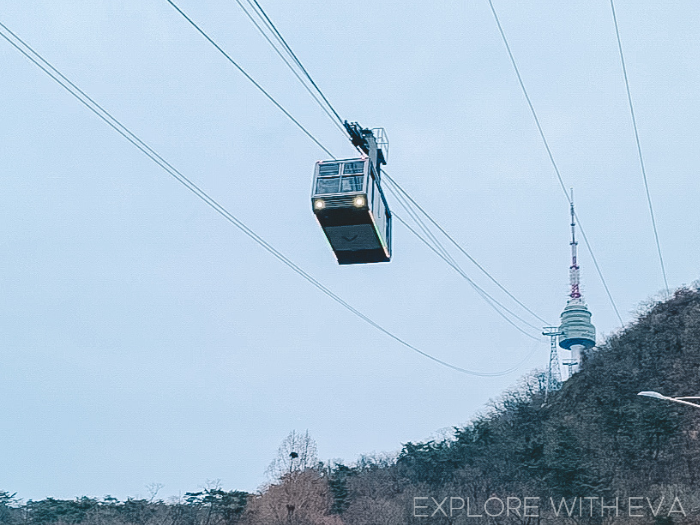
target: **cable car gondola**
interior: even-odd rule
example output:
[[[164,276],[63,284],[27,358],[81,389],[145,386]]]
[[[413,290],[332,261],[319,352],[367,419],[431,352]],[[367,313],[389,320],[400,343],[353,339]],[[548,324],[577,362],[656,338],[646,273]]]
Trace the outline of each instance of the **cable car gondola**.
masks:
[[[389,262],[391,258],[391,213],[380,185],[381,164],[385,164],[389,145],[383,129],[371,130],[361,128],[357,123],[349,124],[345,122],[346,127],[353,143],[365,153],[361,158],[320,161],[316,163],[312,195],[312,208],[327,238],[339,264],[352,264]]]

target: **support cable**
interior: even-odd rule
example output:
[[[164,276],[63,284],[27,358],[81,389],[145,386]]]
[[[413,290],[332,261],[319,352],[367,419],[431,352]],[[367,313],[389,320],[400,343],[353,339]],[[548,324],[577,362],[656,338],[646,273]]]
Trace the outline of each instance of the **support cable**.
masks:
[[[254,25],[260,33],[266,40],[277,54],[284,62],[297,79],[326,114],[345,136],[347,138],[348,136],[346,131],[335,111],[331,112],[323,103],[319,97],[303,79],[294,66],[278,47],[272,41],[265,31],[240,0],[236,1],[248,18]],[[332,108],[322,92],[316,87],[316,90],[332,110]],[[300,64],[297,60],[296,64]]]
[[[633,105],[625,60],[620,35],[618,22],[613,0],[610,0],[610,4],[612,13],[623,74],[628,102],[634,131],[637,150],[651,219],[656,246],[667,295],[670,296],[670,291],[659,239],[658,231],[648,183],[646,170],[642,152],[637,123]]]
[[[206,204],[273,256],[291,269],[320,291],[371,326],[405,347],[443,366],[467,375],[483,377],[496,377],[506,375],[517,369],[520,365],[498,372],[480,372],[459,367],[423,351],[407,342],[362,313],[309,274],[266,241],[174,167],[72,82],[4,24],[0,21],[0,27],[12,36],[12,39],[0,30],[0,36],[98,117]]]
[[[547,326],[550,324],[520,301],[499,282],[484,268],[431,216],[392,178],[384,171],[385,178],[416,207],[445,237],[483,273],[507,295],[520,306],[529,313]]]
[[[184,18],[234,66],[269,100],[280,110],[305,134],[326,153],[335,160],[336,157],[324,146],[297,120],[279,103],[256,81],[225,51],[205,32],[190,18],[171,0],[165,0]]]
[[[237,64],[213,39],[171,0],[165,0],[172,6],[206,39],[234,65],[270,99],[291,118],[291,116],[269,96],[265,90],[246,73]],[[309,80],[329,106],[337,118],[342,122],[342,120],[332,107],[297,57],[256,0],[248,0],[249,4],[253,1],[262,14],[262,17],[271,28],[278,39],[293,59],[299,66]],[[424,226],[420,219],[415,218],[416,221],[427,236],[431,238],[440,253],[439,254],[448,264],[453,265],[454,261],[446,250],[428,228]],[[516,299],[501,285],[492,277],[452,239],[438,226],[445,235],[473,262],[495,282],[502,289],[519,304],[523,306],[521,302]],[[302,129],[310,138],[335,160],[334,156],[302,127]],[[408,193],[399,186],[396,182],[392,180],[393,184],[403,193],[408,196]],[[434,224],[438,225],[423,209],[418,206],[421,212],[427,216]],[[250,15],[239,0],[236,0],[239,4],[250,18]],[[265,34],[266,38],[279,54],[277,47],[273,45],[269,38]],[[417,206],[417,203],[409,196],[410,200]],[[293,117],[292,119],[297,125],[301,126]],[[410,214],[409,208],[405,206],[408,213]],[[259,24],[254,25],[260,30]],[[538,315],[534,316],[541,319]],[[285,60],[288,65],[290,64]],[[448,257],[451,261],[447,260]],[[531,313],[531,311],[525,307]]]
[[[414,235],[430,248],[435,253],[463,277],[475,290],[500,316],[524,335],[534,340],[539,340],[539,338],[534,336],[527,332],[517,325],[501,311],[501,309],[508,313],[528,326],[536,330],[540,330],[539,328],[529,323],[510,310],[480,287],[471,279],[467,275],[459,265],[444,258],[434,246],[422,236],[397,214],[393,211],[393,216],[409,230]]]
[[[572,203],[558,167],[556,163],[538,117],[526,88],[513,54],[494,6],[492,0],[488,0],[493,15],[504,43],[512,65],[517,77],[518,82],[526,100],[537,127],[548,156],[567,201],[571,204]],[[576,216],[580,231],[600,279],[615,313],[621,325],[625,325],[624,324],[601,269],[595,256],[580,219]]]
[[[326,103],[339,122],[344,122],[315,82],[274,24],[256,0],[247,0],[249,5],[255,9],[257,15],[265,24],[319,94]],[[387,176],[396,188],[410,200],[450,241],[500,288],[518,304],[541,321],[547,324],[542,318],[533,312],[509,292],[482,267],[433,219],[415,201],[399,184]],[[292,71],[296,77],[328,115],[328,109],[324,107],[277,47],[271,40],[245,7],[240,0],[235,0],[258,30]],[[410,205],[402,203],[407,212],[430,239],[439,252],[440,257],[454,268],[455,262],[441,243],[417,215],[410,210]],[[167,0],[186,20],[220,52],[237,67],[241,69],[221,47],[217,44],[171,0]],[[246,77],[267,95],[265,91],[251,78],[246,73]],[[314,140],[327,153],[331,154],[327,149]],[[345,129],[341,127],[343,134],[347,137]],[[303,127],[302,130],[309,135]],[[301,127],[295,119],[295,123]]]
[[[431,230],[427,224],[423,221],[418,213],[399,191],[389,186],[385,186],[388,191],[393,195],[397,203],[402,206],[408,215],[428,239],[432,243],[431,248],[435,249],[436,253],[451,266],[457,264],[455,260],[444,246]]]
[[[344,121],[322,92],[308,72],[271,20],[260,5],[257,0],[252,0],[260,13],[274,34],[304,74],[311,84],[319,94],[342,126]],[[252,5],[250,0],[247,2]]]

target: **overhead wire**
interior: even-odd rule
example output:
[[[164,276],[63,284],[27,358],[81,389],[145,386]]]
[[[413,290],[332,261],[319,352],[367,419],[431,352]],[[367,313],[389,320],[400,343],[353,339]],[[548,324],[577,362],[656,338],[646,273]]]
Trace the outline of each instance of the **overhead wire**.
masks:
[[[497,372],[481,372],[467,369],[451,364],[417,348],[387,329],[348,303],[296,264],[266,241],[167,161],[104,108],[64,75],[3,23],[0,21],[0,27],[13,38],[0,31],[0,36],[87,108],[197,197],[273,256],[331,299],[374,328],[410,350],[438,364],[463,374],[482,377],[499,377],[513,372],[519,365]]]
[[[524,83],[507,38],[492,0],[488,0],[490,7],[498,28],[501,37],[503,41],[520,86],[534,120],[550,161],[552,165],[562,190],[569,204],[573,204],[564,183],[558,166],[554,158],[548,141],[545,135],[538,116]],[[575,213],[578,225],[587,248],[606,293],[614,311],[621,325],[625,325],[623,321],[598,262],[578,215]]]
[[[410,205],[405,198],[397,189],[387,186],[387,190],[394,196],[395,200],[409,215],[415,224],[423,231],[423,235],[413,228],[393,210],[392,215],[413,234],[469,283],[482,298],[502,317],[510,324],[527,336],[535,338],[513,322],[506,314],[510,315],[525,325],[539,332],[540,328],[527,321],[504,305],[472,280],[435,235]]]
[[[293,51],[275,25],[267,14],[257,0],[252,0],[248,0],[249,5],[255,4],[259,12],[278,40],[293,59],[308,80],[325,102],[338,121],[343,124],[343,120],[313,79],[297,56]]]
[[[284,38],[256,0],[248,0],[249,4],[254,3],[259,10],[258,16],[263,19],[285,50],[299,67],[337,118],[340,122],[344,122],[335,110],[326,97],[318,87]],[[242,69],[213,39],[180,8],[171,0],[166,0],[176,11],[226,58],[241,71]],[[419,226],[435,245],[438,254],[450,265],[456,264],[448,252],[431,231],[424,225],[420,219],[416,217],[415,220]],[[460,246],[443,231],[443,234],[447,236],[453,244],[455,244],[483,272],[513,299],[515,297],[511,294],[487,272]],[[256,82],[246,73],[243,74],[250,80],[269,98],[271,98],[269,94]],[[270,38],[265,35],[268,43],[275,48],[278,55],[282,56],[280,51]],[[322,146],[318,140],[313,138],[314,142],[335,159],[336,157],[330,154],[329,150]],[[427,216],[434,224],[438,224],[423,209],[419,207],[421,212]],[[251,16],[241,3],[240,0],[236,1],[252,21]],[[293,120],[308,136],[312,136],[294,119]],[[392,180],[393,184],[399,189],[400,187],[397,182]],[[413,213],[408,206],[406,209],[409,214]],[[524,306],[521,302],[515,299],[520,306]],[[284,60],[288,67],[291,67],[288,61]],[[411,202],[417,205],[414,199],[410,198]],[[402,188],[401,190],[404,194],[409,195]],[[256,23],[256,27],[261,31],[260,26]],[[290,116],[286,110],[284,110],[285,115]],[[535,315],[538,319],[542,320],[540,316]],[[320,104],[318,98],[313,98]],[[531,314],[532,311],[525,307]],[[300,81],[298,74],[295,74]],[[281,108],[276,102],[274,103]],[[452,264],[448,260],[452,260]]]
[[[645,189],[648,206],[652,224],[655,242],[666,291],[667,295],[670,295],[670,291],[658,233],[657,224],[651,198],[645,165],[641,145],[628,76],[621,40],[618,21],[613,0],[610,0],[610,4],[613,18],[616,36],[628,101],[634,132],[638,156]]]
[[[505,320],[525,336],[535,340],[541,339],[532,335],[524,330],[516,324],[501,311],[499,307],[507,312],[514,317],[535,330],[539,330],[539,328],[527,322],[507,308],[495,299],[471,279],[467,275],[457,263],[444,258],[432,244],[424,238],[397,214],[393,211],[393,216],[407,228],[412,233],[434,252],[463,277],[488,304]]]
[[[325,152],[330,156],[335,159],[332,153],[316,139],[316,137],[312,134],[296,119],[273,97],[256,81],[222,48],[171,0],[165,0],[212,45],[235,67],[269,100],[281,111],[306,135]]]
[[[418,213],[398,190],[394,190],[389,186],[384,186],[387,190],[393,194],[396,201],[406,212],[412,220],[429,240],[431,248],[434,248],[443,259],[450,264],[456,264],[456,262],[449,252],[431,230],[427,224],[422,219]],[[383,175],[388,177],[385,172]],[[394,213],[392,210],[392,216]]]
[[[498,314],[524,334],[531,338],[533,336],[523,330],[504,314],[507,313],[525,325],[537,331],[539,335],[540,328],[530,323],[512,311],[475,283],[466,273],[416,213],[407,203],[405,198],[399,191],[394,188],[387,186],[387,190],[393,195],[395,199],[409,215],[414,222],[423,232],[423,236],[402,218],[393,210],[391,214],[415,236],[421,241],[468,282],[475,290]]]
[[[404,189],[390,176],[385,171],[383,174],[389,182],[413,204],[460,252],[509,297],[521,307],[529,313],[547,326],[551,324],[537,314],[518,299],[510,292],[484,268],[478,262],[427,212],[421,207],[419,203],[415,201],[411,195]]]
[[[316,87],[316,92],[307,84],[294,66],[279,48],[275,45],[262,27],[245,6],[241,0],[236,1],[248,18],[253,24],[291,71],[310,95],[312,97],[340,131],[347,137],[347,133],[340,118],[322,93],[311,80],[312,85]],[[306,71],[294,54],[293,59],[297,65]],[[248,0],[249,5],[254,5]],[[306,78],[311,78],[307,73]],[[323,100],[319,98],[318,92]]]
[[[472,257],[395,181],[384,172],[385,175],[400,193],[396,195],[404,208],[418,226],[430,239],[433,244],[430,248],[435,247],[443,259],[451,265],[457,264],[445,248],[420,218],[418,214],[412,210],[411,204],[416,207],[418,211],[424,215],[453,244],[494,283],[520,306],[547,326],[548,322],[536,314],[508,291]],[[247,0],[250,5],[255,4],[259,10],[258,16],[266,21],[269,29],[273,32],[286,51],[292,56],[294,61],[301,69],[305,75],[334,113],[338,120],[342,122],[341,118],[332,106],[321,90],[320,90],[289,45],[260,5],[256,0]],[[289,62],[252,17],[240,0],[236,0],[239,5],[265,38],[301,82],[298,73],[294,70]],[[406,203],[403,199],[402,195],[406,196],[412,204]],[[307,89],[309,88],[302,82]]]

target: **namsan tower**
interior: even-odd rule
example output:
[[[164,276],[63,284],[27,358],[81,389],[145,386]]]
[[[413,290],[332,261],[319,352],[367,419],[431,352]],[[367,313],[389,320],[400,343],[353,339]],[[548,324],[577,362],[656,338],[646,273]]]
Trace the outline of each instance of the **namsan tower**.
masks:
[[[570,281],[571,290],[567,304],[561,315],[561,323],[559,329],[559,346],[571,351],[571,360],[565,364],[570,367],[570,373],[576,373],[580,367],[582,351],[595,346],[595,328],[591,321],[591,315],[583,298],[580,289],[580,269],[577,258],[576,224],[572,189],[571,198],[571,252]]]

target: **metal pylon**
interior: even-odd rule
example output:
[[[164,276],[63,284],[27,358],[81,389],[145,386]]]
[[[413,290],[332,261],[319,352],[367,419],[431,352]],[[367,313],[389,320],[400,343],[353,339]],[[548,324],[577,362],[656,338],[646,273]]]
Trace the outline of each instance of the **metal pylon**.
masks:
[[[549,337],[550,337],[550,354],[545,385],[545,403],[547,402],[549,393],[560,389],[562,381],[558,351],[557,338],[563,333],[560,332],[558,327],[544,327],[542,334]]]

